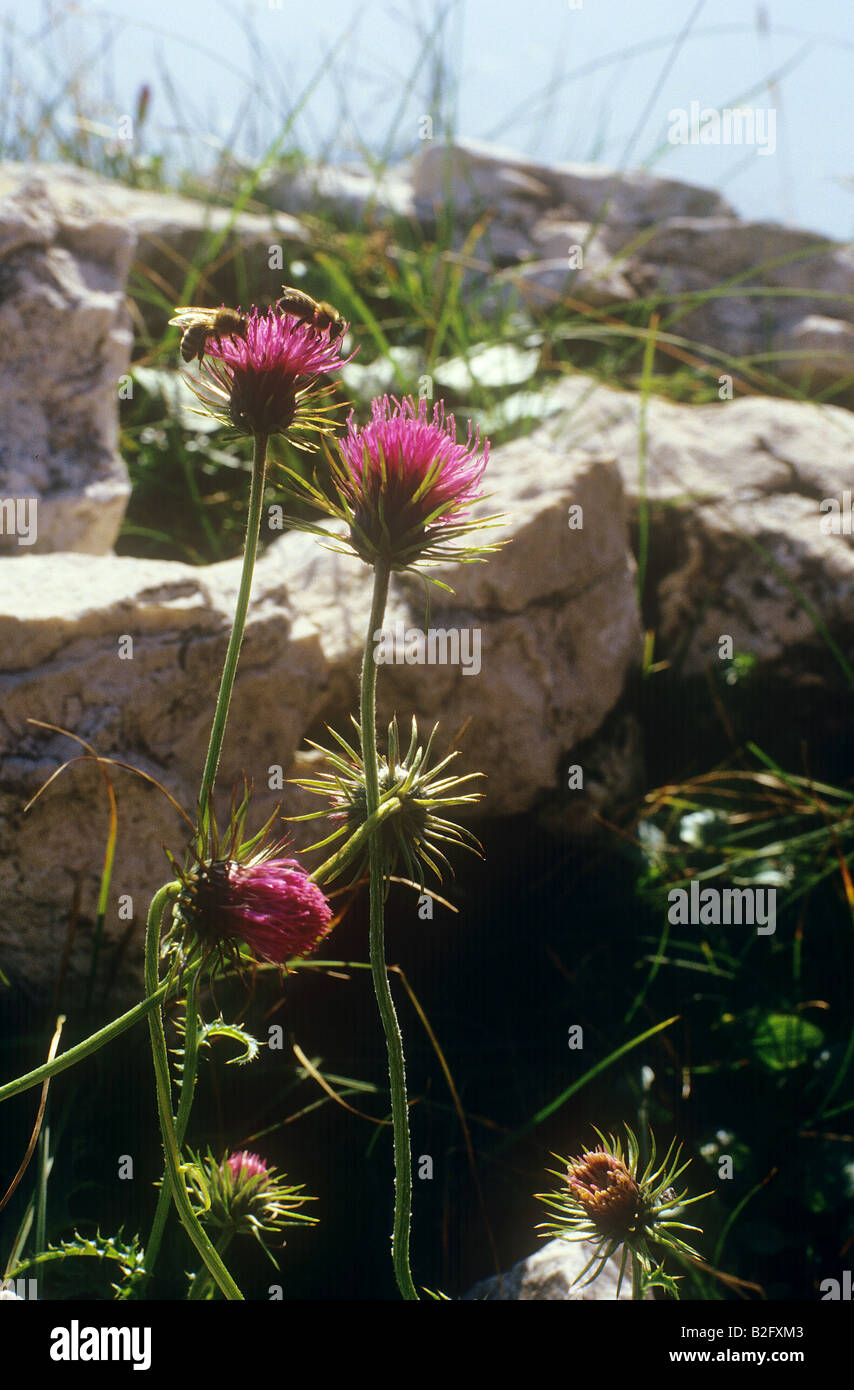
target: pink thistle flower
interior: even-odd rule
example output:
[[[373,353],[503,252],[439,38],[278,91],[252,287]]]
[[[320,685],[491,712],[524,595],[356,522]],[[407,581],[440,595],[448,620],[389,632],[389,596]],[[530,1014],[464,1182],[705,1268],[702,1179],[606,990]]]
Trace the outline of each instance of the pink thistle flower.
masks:
[[[488,460],[489,444],[484,441],[483,456],[479,458],[480,437],[477,431],[473,442],[470,422],[466,446],[457,442],[454,415],[445,416],[444,402],[437,402],[429,419],[426,399],[405,398],[393,404],[388,396],[372,401],[372,421],[359,428],[350,413],[347,436],[341,443],[341,451],[353,479],[353,498],[375,506],[382,491],[389,507],[417,502],[422,517],[446,522],[463,504],[481,497],[479,485]]]
[[[208,1149],[206,1156],[190,1153],[191,1161],[185,1167],[194,1208],[201,1221],[220,1230],[227,1240],[236,1235],[253,1235],[276,1263],[267,1246],[266,1238],[290,1225],[301,1224],[316,1224],[316,1219],[300,1209],[315,1199],[306,1195],[302,1186],[288,1183],[285,1175],[254,1153],[242,1151],[227,1155],[219,1162]]]
[[[267,1163],[260,1157],[248,1151],[238,1151],[228,1156],[223,1166],[227,1166],[231,1171],[232,1177],[236,1184],[239,1180],[268,1174],[269,1170]]]
[[[186,883],[179,899],[180,914],[205,946],[226,951],[244,943],[256,957],[283,967],[291,957],[311,954],[331,929],[332,909],[323,892],[295,860],[264,858],[246,864],[227,859],[201,863]]]
[[[273,308],[263,311],[253,306],[244,317],[241,331],[209,337],[204,348],[205,356],[200,368],[201,378],[192,386],[199,399],[214,417],[244,433],[267,436],[293,431],[328,433],[335,425],[325,416],[334,407],[323,403],[332,386],[318,386],[318,378],[337,371],[349,358],[341,358],[342,340],[329,329],[321,332],[316,326]]]
[[[373,401],[371,422],[359,428],[350,415],[345,439],[337,441],[342,464],[337,477],[339,492],[351,511],[351,541],[361,557],[371,563],[379,556],[390,560],[393,569],[405,569],[415,560],[432,554],[439,559],[433,542],[461,535],[471,525],[462,521],[471,503],[482,498],[481,480],[488,461],[489,446],[469,424],[466,443],[457,442],[455,417],[445,414],[444,402],[436,403],[430,417],[426,400],[409,398],[392,402],[387,396]]]

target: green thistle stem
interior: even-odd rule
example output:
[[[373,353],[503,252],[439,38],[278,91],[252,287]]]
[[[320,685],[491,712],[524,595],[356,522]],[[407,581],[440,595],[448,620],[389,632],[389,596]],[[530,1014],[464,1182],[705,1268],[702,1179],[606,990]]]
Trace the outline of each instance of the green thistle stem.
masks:
[[[632,1251],[632,1300],[641,1300],[643,1297],[643,1272],[641,1264],[636,1254]]]
[[[151,997],[145,999],[101,1029],[46,1063],[0,1087],[0,1102],[31,1089],[85,1059],[129,1029],[162,1003],[168,987],[165,981]]]
[[[212,1287],[210,1272],[206,1269],[195,1272],[187,1297],[187,1301],[201,1301],[207,1299],[209,1291]],[[216,1244],[217,1253],[223,1258],[226,1254],[233,1237],[233,1231],[225,1231],[220,1236]]]
[[[211,803],[244,631],[257,552],[266,470],[267,435],[255,435],[246,533],[240,582],[234,619],[224,664],[200,791],[197,851],[202,857],[206,842],[205,838],[210,819]]]
[[[257,552],[266,473],[267,436],[255,434],[252,469],[243,560],[233,623],[223,668],[200,790],[196,850],[201,859],[205,856],[213,793],[247,617]],[[187,1129],[195,1088],[198,1048],[197,973],[188,991],[185,1022],[184,1061],[181,1095],[175,1129],[176,1141],[179,1149]],[[146,1251],[147,1279],[151,1278],[169,1211],[169,1184],[164,1180],[159,1197]]]
[[[201,967],[199,966],[192,976],[187,992],[183,1079],[178,1112],[175,1122],[176,1140],[180,1150],[186,1132],[194,1093],[194,1085],[187,1085],[187,1074],[191,1075],[194,1084],[198,1053],[198,1021],[197,994]],[[151,1278],[160,1247],[171,1204],[170,1184],[164,1179],[161,1185],[154,1217],[148,1239],[145,1245],[145,1278],[142,1288],[146,1287]]]
[[[158,1111],[166,1165],[165,1182],[170,1189],[181,1221],[210,1273],[228,1300],[242,1300],[243,1296],[199,1222],[194,1212],[183,1180],[179,1147],[172,1111],[171,1083],[161,1005],[148,1014],[155,1074]],[[150,997],[159,989],[158,966],[161,919],[168,902],[176,895],[177,885],[170,883],[161,888],[152,899],[146,929],[145,970],[146,992]]]
[[[373,983],[386,1040],[391,1098],[394,1142],[395,1192],[392,1255],[396,1280],[402,1297],[410,1301],[418,1299],[409,1265],[409,1246],[412,1188],[410,1143],[403,1043],[389,985],[384,946],[384,866],[381,842],[378,834],[372,833],[369,840],[370,904],[370,959]],[[360,727],[362,756],[365,774],[366,818],[375,816],[379,807],[379,774],[376,733],[376,665],[374,657],[374,633],[381,627],[388,597],[390,570],[388,562],[379,560],[375,564],[373,595],[362,666],[360,700]]]

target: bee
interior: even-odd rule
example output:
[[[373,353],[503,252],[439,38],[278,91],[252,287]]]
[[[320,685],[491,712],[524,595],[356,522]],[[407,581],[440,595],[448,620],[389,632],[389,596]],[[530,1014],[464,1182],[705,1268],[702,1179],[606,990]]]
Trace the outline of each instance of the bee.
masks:
[[[188,363],[196,356],[201,363],[209,338],[214,338],[219,342],[224,335],[246,337],[246,320],[238,311],[224,307],[213,309],[191,306],[178,307],[175,316],[169,322],[183,330],[180,348],[183,360]]]
[[[316,301],[303,291],[289,286],[283,286],[283,296],[277,301],[276,309],[293,316],[322,332],[328,329],[330,341],[337,339],[344,330],[345,322],[341,314],[330,303],[323,301]]]

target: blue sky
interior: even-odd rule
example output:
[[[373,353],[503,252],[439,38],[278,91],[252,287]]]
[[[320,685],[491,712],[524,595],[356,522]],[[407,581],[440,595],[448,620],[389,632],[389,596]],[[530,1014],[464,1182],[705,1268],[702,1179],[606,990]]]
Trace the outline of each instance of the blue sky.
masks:
[[[297,101],[305,99],[293,126],[294,144],[342,161],[364,150],[406,152],[417,145],[418,118],[429,111],[439,54],[452,78],[448,97],[459,133],[497,141],[541,158],[599,162],[614,167],[650,167],[660,173],[721,189],[743,215],[793,222],[848,240],[854,233],[854,81],[854,6],[831,0],[658,0],[646,6],[635,0],[444,0],[445,22],[430,39],[439,1],[414,5],[408,0],[325,0],[311,7],[298,0],[204,0],[135,0],[131,11],[118,3],[54,0],[24,16],[14,0],[0,0],[0,17],[15,24],[25,50],[19,69],[39,95],[55,91],[57,79],[82,66],[93,120],[132,111],[142,82],[152,85],[151,144],[164,137],[201,167],[222,144],[252,156],[274,140]],[[696,102],[705,109],[739,105],[775,112],[775,153],[723,144],[670,144],[670,113]]]

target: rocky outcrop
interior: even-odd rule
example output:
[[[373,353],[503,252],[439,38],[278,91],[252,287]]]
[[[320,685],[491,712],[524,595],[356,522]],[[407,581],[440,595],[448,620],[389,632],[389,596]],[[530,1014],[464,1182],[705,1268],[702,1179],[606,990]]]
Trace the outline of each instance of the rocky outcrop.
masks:
[[[793,656],[790,680],[816,681],[818,664],[803,656],[822,647],[814,613],[843,651],[851,650],[854,549],[824,501],[835,497],[841,510],[854,468],[854,446],[847,411],[751,398],[694,408],[652,399],[647,406],[648,449],[643,483],[638,458],[639,398],[578,376],[556,387],[554,415],[534,434],[493,451],[489,508],[507,513],[494,538],[507,542],[484,564],[445,567],[436,573],[456,591],[432,596],[429,625],[435,632],[468,634],[456,659],[409,665],[402,659],[383,668],[379,688],[380,721],[416,712],[423,732],[439,719],[443,748],[464,728],[460,769],[486,772],[484,814],[526,812],[560,788],[568,761],[579,762],[588,778],[572,828],[583,831],[637,780],[643,745],[636,724],[623,725],[618,745],[609,719],[640,650],[640,627],[625,517],[635,526],[643,501],[650,521],[650,561],[644,601],[655,610],[656,656],[678,653],[684,675],[701,672],[719,659],[721,636],[778,670]],[[112,557],[30,556],[0,566],[0,645],[7,655],[0,683],[0,755],[4,768],[0,849],[0,959],[7,972],[40,961],[46,981],[62,939],[78,873],[84,914],[95,900],[105,822],[103,791],[96,772],[84,762],[58,780],[25,816],[22,807],[59,763],[76,752],[67,740],[27,724],[32,717],[62,727],[163,782],[189,812],[193,806],[237,584],[238,560],[204,568]],[[271,767],[287,777],[314,758],[303,751],[306,737],[324,741],[326,723],[343,730],[353,706],[370,579],[366,567],[299,533],[275,539],[259,562],[220,783],[225,792],[245,774],[254,781],[259,816],[281,799]],[[150,785],[117,772],[121,816],[115,888],[140,903],[163,873],[162,840],[179,850],[187,831]],[[424,591],[418,580],[404,576],[394,585],[385,629],[402,633],[424,626]],[[285,810],[309,809],[296,801],[285,787]],[[84,926],[77,941],[82,962],[88,942]]]
[[[131,246],[132,289],[147,292],[135,295],[134,309],[159,338],[177,295],[185,293],[188,278],[192,286],[192,303],[240,302],[246,284],[251,284],[260,302],[275,297],[291,257],[310,242],[309,233],[299,220],[283,212],[255,212],[247,210],[248,196],[240,186],[227,192],[211,186],[209,202],[173,193],[133,188],[69,164],[34,166],[9,162],[0,164],[0,192],[21,201],[33,196],[48,198],[60,220],[83,229],[104,219],[123,225]],[[274,248],[281,248],[283,264],[277,266]],[[96,239],[87,231],[90,244]]]
[[[736,357],[761,354],[767,390],[771,374],[791,384],[823,388],[854,372],[854,249],[809,231],[768,222],[742,220],[719,193],[645,172],[620,173],[596,166],[544,162],[476,140],[457,140],[447,147],[428,142],[413,163],[375,177],[366,170],[317,168],[271,182],[267,192],[274,206],[302,212],[308,188],[319,190],[325,205],[347,220],[409,215],[428,230],[451,215],[470,287],[488,288],[536,313],[576,301],[601,309],[641,302],[660,313],[665,331],[689,341],[695,353]],[[477,222],[484,225],[472,243],[470,232]]]
[[[49,180],[32,172],[16,181],[0,174],[0,533],[0,554],[19,556],[63,549],[103,554],[113,548],[130,491],[126,468],[118,453],[118,383],[129,362],[132,337],[124,305],[125,287],[134,245],[133,235],[122,221],[97,203],[64,199]]]
[[[854,476],[854,427],[845,409],[753,397],[688,407],[654,397],[647,402],[648,449],[642,476],[638,444],[641,402],[636,394],[604,388],[579,376],[565,380],[555,391],[565,408],[531,437],[531,443],[545,442],[569,457],[606,453],[617,459],[634,524],[644,503],[650,523],[650,575],[647,588],[658,649],[678,657],[683,675],[698,674],[718,660],[720,637],[730,635],[735,649],[748,652],[792,681],[813,683],[818,677],[803,652],[824,645],[815,615],[843,650],[850,654],[854,637],[854,549],[851,542],[851,481]]]
[[[366,224],[387,220],[391,216],[410,217],[414,210],[412,188],[407,165],[399,170],[374,172],[361,165],[346,165],[338,166],[308,165],[296,170],[272,170],[262,176],[257,187],[257,196],[269,202],[270,206],[296,214],[327,212]],[[244,170],[244,178],[250,174],[251,170]]]
[[[782,379],[823,388],[854,372],[854,251],[809,232],[770,223],[742,222],[720,194],[646,173],[619,174],[592,166],[547,164],[476,141],[459,141],[446,148],[430,143],[412,164],[379,174],[353,168],[312,167],[268,176],[257,192],[281,210],[263,216],[246,211],[242,192],[232,207],[219,206],[220,190],[211,189],[211,203],[124,187],[72,166],[0,165],[0,498],[3,502],[0,553],[67,550],[106,554],[115,542],[128,496],[127,473],[117,451],[117,397],[128,368],[132,325],[122,297],[129,276],[147,292],[135,298],[134,313],[159,338],[176,299],[238,302],[248,282],[260,302],[273,298],[310,233],[292,213],[323,206],[352,221],[411,216],[428,228],[451,208],[460,243],[466,242],[466,283],[482,281],[490,295],[519,300],[533,313],[575,301],[601,311],[642,301],[663,316],[662,329],[725,368],[727,358],[760,355]],[[453,364],[439,364],[435,377],[440,387]],[[350,372],[371,375],[373,368],[353,363]],[[481,229],[473,244],[469,233],[476,221]]]

